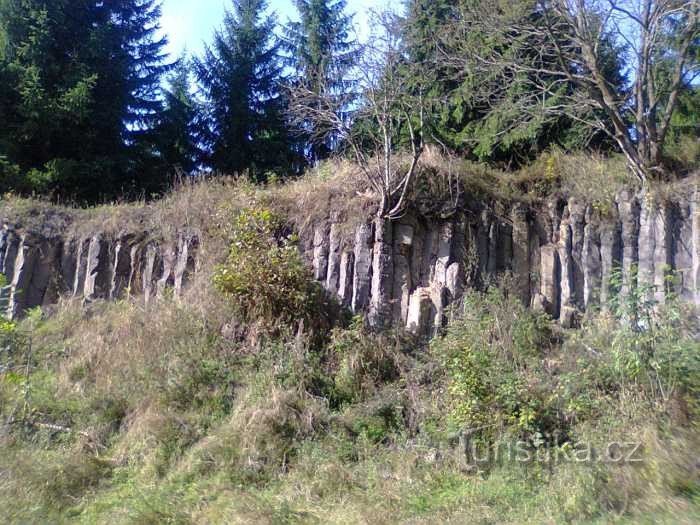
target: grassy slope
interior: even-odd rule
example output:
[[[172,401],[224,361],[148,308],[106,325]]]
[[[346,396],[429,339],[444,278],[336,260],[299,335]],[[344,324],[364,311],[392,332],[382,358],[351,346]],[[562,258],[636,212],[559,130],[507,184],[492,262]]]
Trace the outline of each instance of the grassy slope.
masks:
[[[34,315],[3,336],[15,338],[12,352],[1,352],[0,418],[15,422],[0,433],[0,508],[11,523],[565,523],[696,523],[700,518],[697,415],[698,369],[697,315],[673,304],[653,321],[653,330],[636,333],[606,314],[589,320],[584,330],[565,333],[498,293],[470,296],[462,319],[455,321],[447,334],[427,347],[400,334],[366,334],[360,323],[337,320],[333,329],[276,323],[247,314],[211,285],[211,269],[222,257],[233,211],[241,207],[274,205],[292,215],[299,209],[323,217],[327,204],[309,211],[322,189],[330,196],[343,191],[336,177],[321,186],[316,178],[264,191],[239,185],[188,187],[146,210],[154,229],[185,225],[200,227],[207,236],[205,270],[182,304],[166,298],[146,309],[137,303],[96,304],[87,309],[64,303],[50,319]],[[564,463],[498,461],[479,465],[465,460],[456,431],[461,428],[480,428],[471,438],[486,447],[522,438],[534,451],[564,450],[576,441],[591,442],[598,451],[610,440],[643,442],[642,464]],[[565,437],[551,440],[548,434],[559,431]],[[299,214],[296,226],[306,226]]]

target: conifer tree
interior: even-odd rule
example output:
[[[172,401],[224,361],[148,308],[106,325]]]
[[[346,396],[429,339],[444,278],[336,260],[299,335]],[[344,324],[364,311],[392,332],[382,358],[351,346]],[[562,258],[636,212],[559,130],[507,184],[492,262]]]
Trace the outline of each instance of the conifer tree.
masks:
[[[347,110],[353,98],[352,93],[353,83],[349,76],[359,57],[358,45],[352,37],[352,16],[346,13],[346,0],[294,0],[301,20],[287,24],[285,34],[285,47],[291,57],[290,64],[295,70],[294,84],[302,84],[304,88],[318,96],[320,100],[332,97],[344,102],[336,105],[343,110]],[[312,163],[325,158],[335,149],[336,136],[315,126],[311,121],[302,126],[301,134],[308,143],[308,155]]]
[[[221,173],[242,173],[247,170],[253,178],[261,181],[270,170],[286,170],[291,164],[293,156],[285,115],[284,99],[280,93],[282,78],[282,66],[279,54],[279,44],[274,35],[276,19],[266,13],[268,3],[264,0],[233,0],[233,9],[226,12],[223,27],[215,33],[212,45],[206,47],[203,57],[195,60],[195,72],[207,101],[206,114],[207,125],[201,130],[204,142],[208,150],[206,159],[211,168]]]
[[[169,81],[168,87],[164,93],[163,110],[160,115],[160,120],[154,131],[158,154],[162,168],[166,172],[175,170],[190,174],[196,170],[198,159],[201,154],[198,144],[197,129],[199,114],[198,104],[192,93],[191,74],[191,64],[188,58],[183,56],[179,61]]]
[[[5,121],[0,133],[0,154],[19,165],[33,188],[87,200],[113,195],[118,191],[137,187],[140,148],[132,148],[139,135],[152,126],[159,108],[160,78],[167,70],[164,54],[165,39],[159,35],[160,0],[118,0],[107,2],[84,0],[0,0],[0,25],[5,43],[0,65],[6,85],[0,106]]]

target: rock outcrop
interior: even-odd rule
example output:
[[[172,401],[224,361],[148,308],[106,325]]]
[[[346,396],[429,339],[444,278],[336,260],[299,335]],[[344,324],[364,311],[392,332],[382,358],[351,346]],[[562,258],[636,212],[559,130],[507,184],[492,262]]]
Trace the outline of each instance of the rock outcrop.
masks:
[[[193,232],[181,232],[173,242],[155,242],[144,235],[124,234],[113,239],[100,232],[78,239],[45,238],[38,234],[4,226],[0,231],[0,273],[5,276],[10,286],[5,291],[9,317],[17,318],[29,309],[54,304],[62,296],[81,299],[86,302],[98,300],[117,300],[131,295],[143,296],[146,301],[171,289],[177,295],[195,272],[198,238]]]
[[[354,237],[345,244],[337,239],[336,226],[326,236],[316,229],[312,253],[308,257],[317,280],[326,283],[327,290],[356,313],[367,313],[370,323],[377,327],[402,326],[417,334],[429,335],[446,323],[450,310],[468,288],[483,289],[508,272],[511,290],[523,303],[547,313],[567,327],[573,327],[587,311],[607,308],[617,294],[645,293],[648,299],[661,303],[672,292],[700,306],[700,191],[695,180],[680,187],[672,199],[624,190],[607,206],[593,206],[574,199],[555,198],[539,206],[511,205],[477,202],[466,203],[450,218],[429,219],[410,212],[396,222],[376,221],[360,225]],[[343,284],[339,288],[335,269],[338,260],[352,266],[343,272]]]
[[[313,228],[300,245],[316,279],[342,304],[357,314],[365,314],[374,327],[401,326],[416,334],[428,336],[445,324],[467,289],[484,289],[509,273],[509,290],[525,304],[549,314],[567,327],[574,326],[587,311],[607,308],[615,297],[643,292],[648,298],[662,303],[672,292],[700,306],[700,191],[696,177],[678,186],[672,197],[643,192],[621,191],[613,202],[595,206],[559,196],[537,204],[491,202],[481,199],[465,199],[449,216],[429,217],[411,209],[396,222],[376,219],[345,224],[335,215]],[[170,291],[179,296],[196,271],[200,239],[194,231],[181,231],[169,239],[157,240],[130,232],[108,235],[100,232],[65,239],[57,236],[51,238],[6,225],[0,231],[0,272],[7,277],[9,286],[0,290],[0,303],[9,305],[8,315],[16,317],[31,308],[53,304],[63,295],[87,302],[137,296],[147,302]]]

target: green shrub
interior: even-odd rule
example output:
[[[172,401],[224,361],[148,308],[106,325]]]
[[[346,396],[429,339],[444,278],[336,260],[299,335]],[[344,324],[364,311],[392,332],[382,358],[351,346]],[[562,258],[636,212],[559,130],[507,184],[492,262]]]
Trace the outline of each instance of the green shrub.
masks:
[[[408,341],[389,335],[370,332],[365,328],[361,318],[356,318],[348,328],[337,328],[332,333],[329,345],[327,369],[333,380],[332,404],[337,405],[365,400],[377,391],[381,385],[395,381],[400,377],[401,354],[404,347],[409,347]]]
[[[517,299],[504,295],[500,290],[494,289],[486,294],[472,293],[465,300],[465,316],[449,328],[446,337],[433,343],[433,351],[442,362],[447,374],[451,424],[470,432],[492,437],[506,428],[529,434],[550,430],[555,409],[550,400],[549,385],[540,383],[541,375],[537,373],[550,347],[552,338],[547,317],[528,310]]]
[[[295,236],[287,234],[283,219],[267,209],[245,209],[235,217],[229,254],[226,263],[218,267],[213,280],[218,289],[233,299],[241,314],[249,321],[263,321],[270,325],[289,323],[300,320],[315,324],[318,318],[323,316],[321,289],[313,280],[298,251]]]

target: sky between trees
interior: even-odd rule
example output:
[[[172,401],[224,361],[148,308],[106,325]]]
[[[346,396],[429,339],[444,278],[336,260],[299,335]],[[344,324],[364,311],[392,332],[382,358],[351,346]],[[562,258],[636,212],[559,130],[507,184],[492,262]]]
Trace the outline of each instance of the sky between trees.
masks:
[[[211,41],[213,30],[221,25],[225,8],[230,4],[229,0],[164,0],[163,5],[162,27],[169,40],[168,51],[174,56],[179,56],[185,48],[189,53],[198,54],[202,51],[203,43]],[[368,10],[389,8],[394,9],[400,9],[402,2],[398,0],[348,0],[348,11],[356,13],[355,23],[360,40],[364,40],[369,31],[369,23]],[[280,22],[297,18],[292,0],[270,0],[271,10],[277,13]]]

